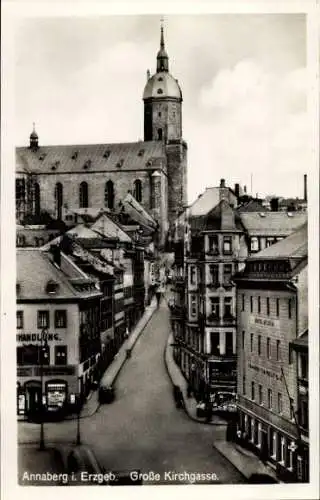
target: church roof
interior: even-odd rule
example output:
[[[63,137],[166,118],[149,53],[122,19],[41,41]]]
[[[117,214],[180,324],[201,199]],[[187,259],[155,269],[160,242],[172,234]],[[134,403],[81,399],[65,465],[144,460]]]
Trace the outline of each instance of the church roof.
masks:
[[[169,73],[164,71],[162,72],[158,72],[148,79],[144,91],[143,95],[143,99],[156,98],[165,98],[169,97],[178,99],[182,101],[182,93],[178,81]]]
[[[132,170],[141,170],[153,168],[160,168],[165,166],[166,162],[165,150],[162,141],[141,141],[137,142],[108,144],[70,145],[63,145],[41,146],[35,152],[28,147],[20,147],[16,148],[16,172],[50,173],[84,172],[108,172],[114,171],[118,172]]]

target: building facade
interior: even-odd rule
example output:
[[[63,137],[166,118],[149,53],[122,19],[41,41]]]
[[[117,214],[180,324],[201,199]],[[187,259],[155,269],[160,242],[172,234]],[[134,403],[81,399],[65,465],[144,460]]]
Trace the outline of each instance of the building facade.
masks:
[[[306,475],[297,478],[298,462],[302,462],[306,470],[307,446],[301,439],[300,428],[297,417],[299,404],[297,382],[297,359],[291,345],[306,329],[308,321],[307,224],[304,224],[301,228],[280,242],[251,257],[247,261],[245,269],[234,277],[237,287],[237,385],[239,420],[239,428],[243,442],[248,445],[263,458],[274,464],[280,477],[289,480],[307,480]]]
[[[68,221],[74,209],[92,207],[105,207],[112,211],[124,200],[128,192],[152,214],[159,224],[159,244],[164,245],[169,225],[183,209],[187,201],[187,146],[182,137],[182,94],[178,81],[169,73],[169,60],[164,43],[163,28],[161,28],[160,50],[157,55],[157,67],[154,76],[149,75],[143,92],[144,112],[144,141],[129,143],[86,145],[52,146],[42,145],[35,130],[31,133],[29,147],[18,147],[16,151],[16,218],[21,224],[30,214],[38,218],[45,212],[55,219]]]

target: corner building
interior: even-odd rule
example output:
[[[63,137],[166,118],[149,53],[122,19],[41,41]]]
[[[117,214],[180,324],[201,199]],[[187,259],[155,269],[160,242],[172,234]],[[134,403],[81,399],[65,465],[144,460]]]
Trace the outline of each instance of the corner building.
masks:
[[[37,132],[33,130],[30,136],[29,147],[17,147],[16,152],[16,220],[21,224],[27,215],[39,216],[44,211],[57,219],[68,221],[72,215],[72,211],[79,208],[104,207],[114,211],[130,192],[136,199],[155,219],[159,225],[159,245],[164,245],[169,226],[187,203],[187,145],[182,136],[182,93],[178,82],[169,72],[169,58],[165,48],[163,29],[161,27],[160,47],[157,57],[156,73],[148,77],[143,93],[144,111],[144,141],[128,143],[55,146],[41,145]]]
[[[292,346],[306,330],[308,323],[308,308],[307,223],[288,237],[248,259],[244,270],[234,277],[237,287],[237,382],[239,422],[239,429],[242,441],[262,458],[273,463],[279,476],[287,481],[308,481],[308,440],[302,438],[301,427],[298,416],[299,401],[297,379],[297,357]],[[298,468],[304,472],[298,475]],[[308,432],[304,427],[304,435]]]

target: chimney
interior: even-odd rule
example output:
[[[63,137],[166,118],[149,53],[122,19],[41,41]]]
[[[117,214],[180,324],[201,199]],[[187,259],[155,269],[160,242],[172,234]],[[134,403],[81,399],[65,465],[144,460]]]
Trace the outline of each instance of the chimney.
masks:
[[[51,245],[50,248],[50,252],[52,253],[53,257],[53,261],[59,268],[61,265],[61,255],[60,246],[58,245]]]
[[[304,174],[304,201],[307,201],[307,174]]]
[[[240,187],[239,183],[235,183],[234,188],[234,190],[236,197],[239,197],[240,193]]]
[[[221,188],[225,188],[225,179],[221,179],[220,182],[220,186]]]
[[[279,210],[279,199],[275,197],[273,198],[271,198],[270,203],[270,207],[272,212],[278,212]]]

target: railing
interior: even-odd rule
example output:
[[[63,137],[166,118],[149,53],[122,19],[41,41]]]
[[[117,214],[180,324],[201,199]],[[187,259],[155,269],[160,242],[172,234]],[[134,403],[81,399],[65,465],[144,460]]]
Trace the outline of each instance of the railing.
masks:
[[[231,324],[235,322],[236,320],[236,318],[234,316],[230,315],[226,316],[224,316],[223,319],[223,323],[227,324]]]
[[[225,289],[232,288],[234,287],[234,285],[230,280],[226,280],[224,281],[219,285],[222,287],[227,288]]]
[[[210,323],[220,323],[220,317],[216,315],[211,314],[207,316],[206,321]]]
[[[207,251],[206,254],[206,255],[211,256],[216,256],[220,255],[220,253],[218,249],[211,249]]]
[[[217,289],[221,286],[219,282],[215,281],[216,282],[211,282],[207,284],[206,285],[207,288],[212,289]]]

